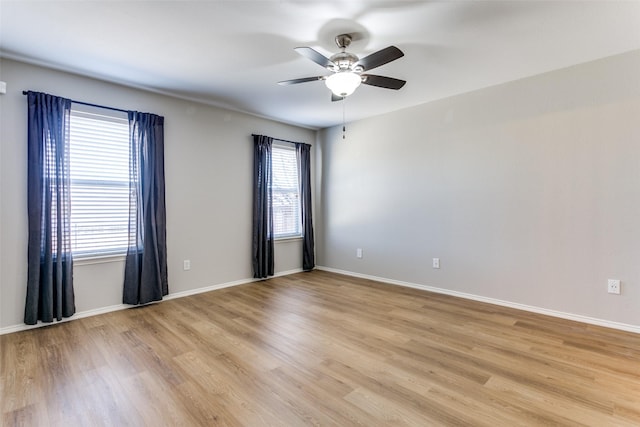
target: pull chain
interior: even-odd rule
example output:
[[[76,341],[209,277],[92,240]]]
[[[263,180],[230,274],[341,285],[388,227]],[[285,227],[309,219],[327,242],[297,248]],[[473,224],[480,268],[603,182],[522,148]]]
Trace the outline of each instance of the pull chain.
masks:
[[[343,106],[343,140],[346,139],[346,128],[345,111],[346,97],[344,97],[342,98]]]

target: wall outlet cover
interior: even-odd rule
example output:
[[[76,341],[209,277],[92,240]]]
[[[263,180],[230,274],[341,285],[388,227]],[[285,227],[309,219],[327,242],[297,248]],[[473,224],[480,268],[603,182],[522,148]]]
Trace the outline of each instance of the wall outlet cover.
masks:
[[[615,294],[620,294],[621,292],[621,284],[620,280],[614,279],[609,279],[608,282],[608,293]]]

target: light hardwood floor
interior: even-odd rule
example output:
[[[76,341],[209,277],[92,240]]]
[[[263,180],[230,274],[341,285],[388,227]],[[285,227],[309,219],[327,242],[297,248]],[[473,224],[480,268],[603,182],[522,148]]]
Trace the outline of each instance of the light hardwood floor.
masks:
[[[344,426],[392,426],[479,425],[490,426],[566,425],[617,426],[640,425],[640,335],[577,323],[472,301],[323,272],[297,274],[7,335],[1,337],[0,393],[3,425],[46,426],[162,426],[166,425],[295,426],[311,425]]]

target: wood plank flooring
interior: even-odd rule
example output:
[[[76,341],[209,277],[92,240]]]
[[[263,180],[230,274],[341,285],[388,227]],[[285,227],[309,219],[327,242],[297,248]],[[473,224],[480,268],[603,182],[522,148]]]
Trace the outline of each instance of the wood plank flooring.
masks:
[[[640,335],[577,323],[496,306],[319,271],[288,276],[2,336],[0,365],[2,424],[6,426],[353,426],[514,426],[539,425],[640,426]]]

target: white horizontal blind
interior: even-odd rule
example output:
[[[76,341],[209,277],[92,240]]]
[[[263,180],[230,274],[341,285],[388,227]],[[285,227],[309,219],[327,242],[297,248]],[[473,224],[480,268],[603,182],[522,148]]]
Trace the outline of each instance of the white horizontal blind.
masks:
[[[72,253],[78,258],[122,254],[126,253],[128,242],[129,200],[129,128],[127,118],[101,115],[72,109],[70,124],[71,211]]]
[[[298,168],[296,152],[293,146],[278,145],[274,144],[272,147],[272,195],[273,199],[272,204],[273,211],[274,233],[274,238],[284,238],[301,236],[300,201],[298,179]]]

